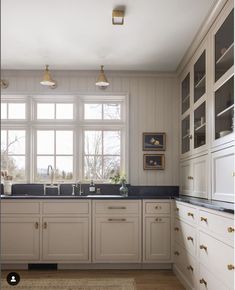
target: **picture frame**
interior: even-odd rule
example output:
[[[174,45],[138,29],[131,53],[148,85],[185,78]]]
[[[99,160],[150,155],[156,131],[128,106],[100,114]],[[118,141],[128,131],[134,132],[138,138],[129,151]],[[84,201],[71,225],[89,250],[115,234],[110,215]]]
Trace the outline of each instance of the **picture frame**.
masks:
[[[143,151],[165,151],[166,149],[166,133],[158,133],[144,132],[143,135]]]
[[[144,154],[143,157],[143,169],[146,170],[164,170],[165,168],[165,155],[163,154]]]

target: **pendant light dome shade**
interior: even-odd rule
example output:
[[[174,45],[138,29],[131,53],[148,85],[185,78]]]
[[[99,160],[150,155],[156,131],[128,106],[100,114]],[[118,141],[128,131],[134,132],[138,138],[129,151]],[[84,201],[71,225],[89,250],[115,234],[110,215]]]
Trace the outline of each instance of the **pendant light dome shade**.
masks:
[[[104,66],[102,64],[101,67],[99,75],[97,80],[96,85],[102,88],[105,88],[109,86],[109,83],[105,75],[104,71],[103,67],[104,69]]]
[[[57,83],[53,80],[49,71],[49,65],[46,65],[46,68],[44,72],[43,79],[40,83],[41,85],[46,86],[55,86],[56,84]]]

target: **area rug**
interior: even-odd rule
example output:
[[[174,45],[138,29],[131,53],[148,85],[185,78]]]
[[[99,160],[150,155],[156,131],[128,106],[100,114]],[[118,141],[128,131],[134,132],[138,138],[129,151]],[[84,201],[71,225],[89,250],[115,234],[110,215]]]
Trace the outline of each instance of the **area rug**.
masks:
[[[130,278],[115,278],[89,279],[84,278],[82,279],[21,279],[20,283],[13,287],[8,284],[6,280],[1,279],[1,289],[4,290],[14,289],[25,290],[136,290],[135,283],[134,279]]]

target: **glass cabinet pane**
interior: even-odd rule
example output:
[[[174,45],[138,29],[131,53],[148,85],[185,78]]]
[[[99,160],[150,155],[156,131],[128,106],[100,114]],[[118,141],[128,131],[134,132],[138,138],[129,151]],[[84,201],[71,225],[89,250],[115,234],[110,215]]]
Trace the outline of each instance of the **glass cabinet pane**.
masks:
[[[182,154],[183,154],[189,151],[190,149],[190,116],[187,116],[186,118],[182,120],[182,146],[181,150]]]
[[[215,81],[217,81],[234,63],[234,10],[231,11],[231,12],[215,35]]]
[[[188,75],[186,77],[183,81],[181,85],[181,90],[182,106],[182,114],[188,110],[190,106],[190,73],[188,73]]]
[[[206,55],[205,50],[194,65],[194,103],[201,97],[205,94],[206,86]]]
[[[197,148],[205,144],[206,142],[206,106],[204,101],[194,112],[194,148]]]
[[[234,77],[232,77],[215,92],[215,139],[221,138],[222,137],[228,134],[233,132],[234,128]]]

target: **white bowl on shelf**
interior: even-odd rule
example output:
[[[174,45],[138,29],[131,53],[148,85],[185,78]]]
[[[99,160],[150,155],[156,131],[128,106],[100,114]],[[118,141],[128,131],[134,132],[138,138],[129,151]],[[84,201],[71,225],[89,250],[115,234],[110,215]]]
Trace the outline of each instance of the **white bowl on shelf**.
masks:
[[[220,137],[223,137],[231,133],[233,131],[226,130],[224,131],[220,131],[219,134]]]

